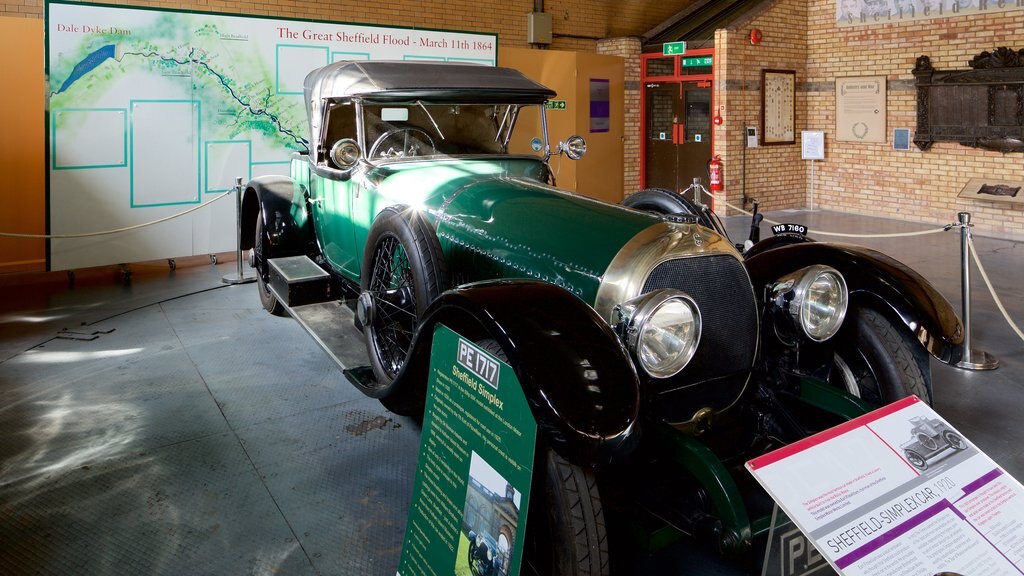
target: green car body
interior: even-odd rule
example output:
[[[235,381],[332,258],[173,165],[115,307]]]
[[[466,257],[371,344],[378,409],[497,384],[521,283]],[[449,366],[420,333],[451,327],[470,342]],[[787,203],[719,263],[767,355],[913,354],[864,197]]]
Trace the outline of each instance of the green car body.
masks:
[[[515,370],[540,427],[543,446],[583,474],[615,478],[616,465],[630,469],[615,486],[632,486],[634,469],[660,474],[659,454],[672,454],[686,472],[673,491],[701,504],[687,515],[691,534],[707,530],[722,551],[744,551],[765,524],[749,516],[727,462],[740,462],[767,439],[793,441],[829,423],[908,394],[931,395],[928,354],[948,363],[958,360],[962,329],[951,307],[919,274],[878,252],[793,238],[772,238],[754,247],[745,258],[706,212],[666,191],[642,191],[620,207],[557,188],[548,159],[555,152],[578,157],[584,145],[574,138],[552,147],[547,140],[543,103],[555,93],[512,70],[468,65],[395,62],[338,62],[309,74],[305,94],[310,123],[309,152],[293,154],[290,177],[261,177],[246,185],[243,200],[242,249],[252,249],[265,307],[281,313],[280,294],[267,291],[269,263],[278,258],[305,256],[332,278],[332,297],[354,303],[373,369],[373,378],[352,383],[393,410],[414,413],[422,409],[433,326],[442,322],[468,338],[493,343]],[[896,351],[913,361],[900,374],[872,369],[906,364],[887,355]],[[884,346],[872,345],[867,334],[890,334]],[[410,320],[393,320],[394,309]],[[569,525],[566,538],[580,531]]]

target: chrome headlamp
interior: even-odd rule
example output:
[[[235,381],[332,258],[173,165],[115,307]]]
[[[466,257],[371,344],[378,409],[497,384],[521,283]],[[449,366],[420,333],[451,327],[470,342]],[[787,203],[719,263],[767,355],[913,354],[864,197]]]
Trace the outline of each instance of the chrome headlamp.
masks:
[[[616,331],[620,334],[626,346],[646,373],[655,378],[667,378],[678,374],[691,360],[699,343],[701,331],[701,317],[698,307],[691,297],[684,293],[670,289],[658,289],[616,306],[613,313]]]
[[[848,290],[843,276],[835,269],[822,265],[813,265],[794,272],[783,277],[770,287],[770,295],[771,305],[784,316],[788,318],[793,328],[812,341],[819,342],[827,340],[836,334],[841,326],[848,307]]]

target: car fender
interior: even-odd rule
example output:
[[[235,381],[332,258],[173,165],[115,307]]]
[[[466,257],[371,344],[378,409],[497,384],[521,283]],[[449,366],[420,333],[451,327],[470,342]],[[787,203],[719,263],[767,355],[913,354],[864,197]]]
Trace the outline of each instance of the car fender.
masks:
[[[240,247],[244,250],[252,248],[254,240],[256,217],[258,213],[263,219],[264,227],[269,233],[273,257],[302,254],[315,242],[312,226],[306,215],[304,192],[291,178],[277,175],[259,177],[249,181],[245,186],[242,198],[241,232]]]
[[[437,324],[443,324],[468,340],[493,339],[501,347],[521,386],[545,442],[566,459],[579,465],[592,466],[607,462],[631,449],[639,437],[640,388],[635,368],[620,340],[592,308],[565,290],[544,282],[520,280],[497,280],[471,284],[446,292],[431,305],[418,328],[407,362],[395,381],[392,393],[414,398],[424,405],[433,336]]]
[[[748,271],[756,287],[764,288],[781,276],[813,264],[823,264],[833,267],[843,275],[848,286],[851,306],[865,306],[873,308],[904,324],[927,351],[941,361],[951,364],[959,361],[962,351],[963,327],[952,305],[922,276],[904,264],[880,252],[864,247],[829,243],[807,242],[779,246],[756,254],[745,260]]]

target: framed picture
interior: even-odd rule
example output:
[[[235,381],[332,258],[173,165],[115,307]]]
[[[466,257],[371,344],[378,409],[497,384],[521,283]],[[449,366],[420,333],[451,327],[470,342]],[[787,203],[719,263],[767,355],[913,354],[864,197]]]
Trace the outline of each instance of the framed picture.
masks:
[[[774,70],[764,69],[762,73],[761,81],[762,109],[761,141],[762,145],[782,145],[795,143],[795,80],[796,72],[791,70]]]

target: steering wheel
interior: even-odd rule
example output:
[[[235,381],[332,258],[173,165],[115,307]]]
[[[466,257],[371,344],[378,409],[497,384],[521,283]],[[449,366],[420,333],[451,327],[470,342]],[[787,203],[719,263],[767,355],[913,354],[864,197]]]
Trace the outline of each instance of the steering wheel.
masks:
[[[421,135],[432,150],[436,148],[434,141],[428,133],[422,129],[415,127],[400,127],[389,130],[379,137],[370,148],[369,157],[375,159],[380,148],[380,157],[410,157],[422,155],[421,145],[424,143],[416,135]],[[384,148],[390,139],[395,141],[391,146]]]

